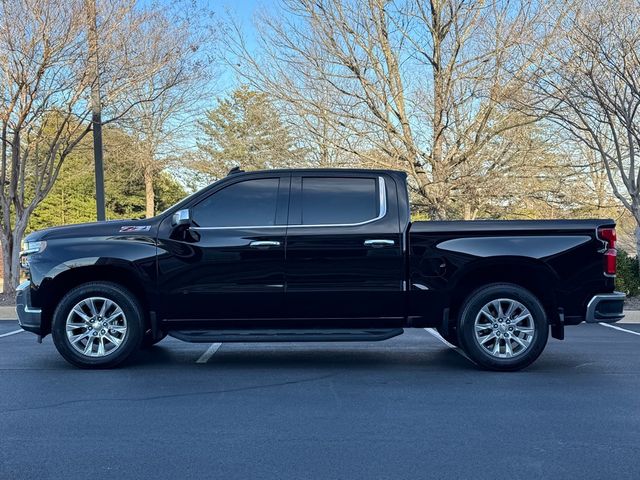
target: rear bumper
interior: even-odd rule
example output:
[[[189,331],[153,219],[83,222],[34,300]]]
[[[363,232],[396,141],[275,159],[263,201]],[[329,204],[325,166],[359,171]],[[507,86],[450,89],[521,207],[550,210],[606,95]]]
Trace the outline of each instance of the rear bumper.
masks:
[[[42,333],[41,325],[42,317],[42,310],[31,306],[30,289],[31,285],[29,281],[25,281],[18,286],[16,296],[16,307],[19,324],[24,330],[41,335]]]
[[[585,320],[588,323],[596,323],[600,322],[607,323],[614,323],[624,318],[623,310],[624,306],[625,294],[621,292],[612,292],[614,293],[596,295],[588,302]]]

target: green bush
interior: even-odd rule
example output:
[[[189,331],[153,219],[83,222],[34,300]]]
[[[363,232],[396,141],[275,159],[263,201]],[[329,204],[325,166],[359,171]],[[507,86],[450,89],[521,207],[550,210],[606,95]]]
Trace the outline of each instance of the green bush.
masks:
[[[638,260],[636,256],[630,256],[625,252],[618,249],[617,258],[616,290],[624,292],[629,296],[638,296],[640,293],[640,275],[639,271]]]

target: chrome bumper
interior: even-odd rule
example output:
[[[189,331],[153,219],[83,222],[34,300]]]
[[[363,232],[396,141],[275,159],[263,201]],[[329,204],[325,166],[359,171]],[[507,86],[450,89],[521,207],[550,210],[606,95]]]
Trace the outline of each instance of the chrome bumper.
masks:
[[[614,293],[596,295],[588,302],[585,320],[588,323],[596,323],[600,322],[607,323],[614,323],[624,318],[623,310],[624,306],[625,294],[621,292],[612,292]]]
[[[33,308],[30,301],[30,281],[25,281],[18,286],[16,294],[16,309],[20,326],[25,330],[41,335],[41,319],[42,313],[41,309]]]

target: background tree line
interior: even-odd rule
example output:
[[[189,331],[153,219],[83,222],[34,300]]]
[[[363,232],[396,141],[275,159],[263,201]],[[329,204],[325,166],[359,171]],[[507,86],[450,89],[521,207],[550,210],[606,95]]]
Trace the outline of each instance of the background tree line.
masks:
[[[635,163],[640,143],[640,74],[639,0],[570,1],[493,0],[282,0],[256,15],[252,34],[233,18],[214,16],[205,2],[150,3],[131,0],[97,1],[99,86],[104,112],[108,218],[151,216],[191,190],[217,179],[237,164],[246,169],[306,166],[392,168],[408,172],[415,218],[433,219],[614,217],[625,249],[636,251],[634,231],[640,224],[640,167]],[[2,124],[0,219],[5,291],[17,282],[17,245],[26,231],[55,224],[94,220],[93,158],[87,135],[92,129],[89,97],[97,79],[88,75],[87,0],[0,0],[0,120]],[[222,91],[217,82],[234,74],[233,87]]]

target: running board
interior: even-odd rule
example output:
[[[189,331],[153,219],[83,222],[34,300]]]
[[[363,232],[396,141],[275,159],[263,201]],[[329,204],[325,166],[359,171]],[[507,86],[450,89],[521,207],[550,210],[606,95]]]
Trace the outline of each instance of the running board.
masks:
[[[303,329],[255,330],[177,330],[169,331],[168,335],[180,340],[192,343],[240,342],[326,342],[369,341],[382,341],[400,335],[405,331],[401,328],[395,329]]]

